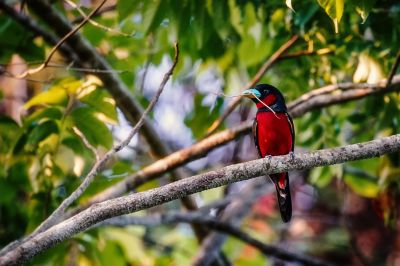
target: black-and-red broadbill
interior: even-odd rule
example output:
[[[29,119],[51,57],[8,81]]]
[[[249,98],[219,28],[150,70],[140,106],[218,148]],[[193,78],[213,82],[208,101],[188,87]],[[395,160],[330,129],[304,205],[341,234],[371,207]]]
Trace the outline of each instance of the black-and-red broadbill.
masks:
[[[288,113],[284,98],[282,94],[278,89],[271,85],[264,84],[260,84],[253,88],[245,91],[242,95],[252,99],[256,104],[258,110],[253,125],[253,131],[254,141],[260,157],[284,155],[293,152],[295,135],[293,121]],[[277,193],[278,203],[282,219],[285,222],[290,221],[292,214],[292,208],[288,172],[269,175],[275,185]]]

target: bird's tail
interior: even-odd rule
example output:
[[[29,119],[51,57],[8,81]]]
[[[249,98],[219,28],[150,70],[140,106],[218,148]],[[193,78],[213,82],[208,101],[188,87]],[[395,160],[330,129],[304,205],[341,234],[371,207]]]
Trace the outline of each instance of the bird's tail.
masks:
[[[276,188],[279,208],[282,219],[285,223],[290,221],[292,214],[292,210],[291,197],[290,190],[288,173],[286,172],[284,173],[270,175],[270,177],[274,183]]]

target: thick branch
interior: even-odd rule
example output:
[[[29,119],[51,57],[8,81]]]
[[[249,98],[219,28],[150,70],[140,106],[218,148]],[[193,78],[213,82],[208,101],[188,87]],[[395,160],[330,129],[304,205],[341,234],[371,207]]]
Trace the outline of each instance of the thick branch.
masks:
[[[195,212],[193,213],[175,213],[149,216],[145,217],[133,216],[132,215],[117,217],[105,221],[101,224],[121,227],[125,227],[129,225],[137,225],[149,227],[180,223],[199,224],[234,237],[241,240],[257,249],[267,256],[275,257],[282,260],[287,261],[300,263],[306,265],[330,265],[328,264],[307,256],[300,254],[294,253],[272,245],[266,244],[252,237],[243,231],[238,227],[229,222],[222,222],[210,216],[205,215],[202,213]]]
[[[178,151],[144,168],[140,171],[107,189],[90,200],[88,205],[123,195],[125,193],[169,171],[194,160],[204,156],[214,149],[223,145],[251,131],[252,121],[247,121],[236,126],[214,134],[191,146]],[[400,90],[400,76],[396,76],[392,84],[388,88],[384,88],[385,80],[376,85],[366,84],[362,84],[346,83],[331,85],[315,90],[305,94],[298,99],[288,104],[290,114],[295,118],[300,116],[309,111],[320,107],[329,106],[339,103],[345,102],[381,93],[387,93]]]
[[[162,187],[102,202],[94,205],[74,216],[52,227],[4,255],[0,257],[0,266],[19,264],[28,260],[39,253],[72,236],[87,229],[97,223],[113,217],[134,212],[155,206],[205,190],[248,179],[263,175],[310,168],[320,166],[337,164],[351,161],[377,157],[386,154],[400,151],[400,134],[367,142],[350,145],[332,149],[328,149],[302,154],[297,154],[294,159],[289,155],[260,159],[228,166],[223,168],[174,182]]]

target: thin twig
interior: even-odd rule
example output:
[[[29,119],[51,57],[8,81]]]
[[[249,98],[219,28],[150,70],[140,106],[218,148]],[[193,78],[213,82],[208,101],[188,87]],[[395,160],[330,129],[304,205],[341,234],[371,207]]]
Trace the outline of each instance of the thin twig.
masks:
[[[105,6],[94,15],[93,17],[97,17],[102,15],[103,14],[111,11],[115,11],[116,9],[117,4],[112,4],[110,3],[109,5]],[[77,17],[71,22],[74,24],[80,23],[84,18],[85,17]]]
[[[303,56],[314,55],[324,55],[329,54],[334,52],[332,49],[328,48],[323,48],[315,51],[313,50],[307,50],[296,52],[289,54],[285,54],[280,56],[278,60],[282,60],[291,59]]]
[[[44,69],[50,61],[52,57],[61,45],[69,38],[74,34],[87,23],[94,14],[104,5],[107,0],[103,0],[94,10],[92,10],[88,16],[84,18],[84,20],[62,38],[58,41],[58,42],[51,50],[45,61],[40,65],[37,67],[33,69],[28,69],[22,73],[18,75],[15,76],[18,78],[23,78],[27,76],[38,72]]]
[[[92,146],[84,135],[78,128],[74,126],[72,129],[76,135],[78,135],[81,139],[84,144],[95,156],[96,161],[99,161],[100,159],[99,155],[95,147]]]
[[[307,265],[332,265],[308,256],[296,253],[290,252],[282,248],[264,243],[252,237],[237,226],[227,221],[223,222],[213,217],[202,214],[204,213],[195,212],[190,213],[175,213],[147,216],[142,217],[129,215],[117,217],[102,222],[99,226],[110,226],[125,227],[131,225],[136,225],[140,226],[151,227],[180,223],[198,224],[209,227],[211,229],[230,235],[256,248],[265,255],[268,256],[275,257],[281,260],[295,262]]]
[[[397,55],[396,60],[393,66],[392,67],[391,71],[387,80],[386,87],[389,87],[391,84],[393,79],[400,64],[400,50]]]
[[[89,18],[88,21],[88,22],[94,26],[109,32],[111,32],[127,37],[131,37],[136,33],[134,32],[130,34],[125,33],[118,30],[107,27]],[[65,2],[73,8],[75,8],[81,14],[84,19],[86,19],[88,16],[79,6],[72,1],[68,0],[64,0]]]
[[[261,79],[265,73],[279,58],[285,52],[299,39],[299,35],[294,35],[271,56],[262,66],[255,75],[250,82],[243,87],[242,91],[246,90],[256,85]],[[220,117],[212,123],[212,124],[208,129],[205,137],[211,135],[222,123],[233,111],[239,104],[242,98],[243,97],[238,97],[240,98],[233,99]]]

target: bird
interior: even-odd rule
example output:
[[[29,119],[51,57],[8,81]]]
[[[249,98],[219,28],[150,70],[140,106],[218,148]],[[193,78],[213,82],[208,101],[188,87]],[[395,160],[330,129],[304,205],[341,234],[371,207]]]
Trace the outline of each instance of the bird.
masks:
[[[295,131],[293,121],[288,112],[283,95],[276,87],[268,84],[259,84],[252,88],[244,91],[241,95],[254,101],[257,107],[257,112],[254,120],[252,129],[254,140],[258,153],[261,158],[270,158],[274,156],[290,154],[294,158],[294,152]],[[269,176],[276,188],[279,208],[282,219],[284,223],[291,221],[292,211],[292,207],[289,180],[289,176],[287,172],[272,174]]]

